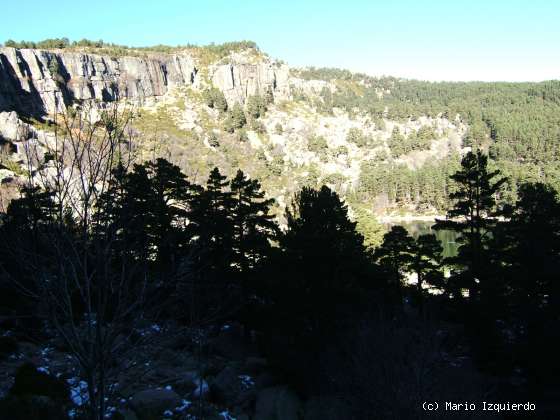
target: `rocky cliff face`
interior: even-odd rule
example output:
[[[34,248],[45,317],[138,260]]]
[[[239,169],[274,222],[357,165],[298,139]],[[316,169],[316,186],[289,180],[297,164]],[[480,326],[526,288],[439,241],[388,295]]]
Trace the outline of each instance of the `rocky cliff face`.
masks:
[[[110,101],[120,98],[143,100],[148,97],[164,95],[171,87],[178,85],[189,85],[195,82],[197,70],[193,58],[187,55],[176,54],[146,58],[132,57],[116,58],[105,56],[68,52],[56,52],[40,50],[5,48],[0,48],[0,111],[16,110],[23,113],[37,115],[53,113],[56,109],[61,110],[71,102],[85,100]]]
[[[189,86],[202,87],[206,81],[201,80],[196,59],[187,53],[153,55],[146,57],[114,57],[74,52],[52,51],[26,49],[0,48],[0,112],[15,110],[22,113],[39,116],[64,110],[66,106],[74,101],[94,100],[104,102],[120,99],[137,100],[140,104],[147,98],[163,96],[172,88],[178,86]],[[208,70],[210,82],[224,92],[228,103],[244,102],[247,97],[270,89],[278,96],[285,97],[289,96],[289,67],[267,60],[251,60],[242,54],[231,57],[230,64],[212,65]]]
[[[241,54],[232,55],[231,63],[211,66],[209,70],[211,75],[212,84],[218,88],[223,92],[228,104],[239,102],[243,103],[247,97],[253,95],[265,92],[269,89],[277,97],[285,98],[289,97],[290,92],[289,73],[289,66],[270,61],[251,62],[250,58]]]

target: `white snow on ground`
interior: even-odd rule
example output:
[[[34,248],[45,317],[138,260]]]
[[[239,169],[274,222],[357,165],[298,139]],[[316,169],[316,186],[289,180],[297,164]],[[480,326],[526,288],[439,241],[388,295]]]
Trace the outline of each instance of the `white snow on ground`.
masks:
[[[180,413],[181,412],[185,411],[192,403],[191,402],[184,399],[181,401],[181,405],[175,408],[175,411]]]
[[[230,415],[228,411],[226,410],[219,413],[219,415],[225,420],[236,420],[236,418]]]
[[[108,407],[107,408],[107,412],[104,417],[107,418],[112,418],[114,413],[116,412],[116,407],[110,406]]]
[[[85,381],[81,380],[77,377],[75,377],[67,380],[70,387],[71,398],[74,404],[78,406],[82,406],[88,401],[87,388],[87,384]]]
[[[247,388],[253,387],[255,384],[253,379],[248,375],[238,375],[239,379],[241,379],[243,386]]]
[[[202,380],[196,388],[191,394],[197,398],[202,397],[208,393],[209,389],[208,383],[204,380]]]

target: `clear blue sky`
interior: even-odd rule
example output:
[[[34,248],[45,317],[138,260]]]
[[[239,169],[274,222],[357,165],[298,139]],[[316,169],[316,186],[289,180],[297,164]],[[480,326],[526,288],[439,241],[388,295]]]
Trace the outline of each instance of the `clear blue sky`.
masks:
[[[208,43],[247,39],[255,41],[265,52],[294,66],[328,66],[346,68],[375,75],[390,75],[431,80],[540,80],[560,78],[560,1],[554,0],[400,0],[293,1],[289,0],[229,0],[107,0],[89,1],[0,0],[0,39],[31,40],[65,36],[73,40],[83,38],[96,39],[137,46],[160,44]]]

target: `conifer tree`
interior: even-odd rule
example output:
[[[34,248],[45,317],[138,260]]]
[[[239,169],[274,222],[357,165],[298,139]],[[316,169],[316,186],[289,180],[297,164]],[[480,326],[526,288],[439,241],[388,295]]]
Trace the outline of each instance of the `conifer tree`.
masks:
[[[274,216],[270,214],[270,207],[274,203],[274,199],[266,199],[259,182],[249,178],[239,169],[236,175],[231,182],[233,235],[233,263],[241,272],[245,272],[263,261],[269,253],[270,247],[269,240],[275,237],[279,229],[274,221]]]
[[[399,287],[404,277],[404,272],[411,266],[413,259],[413,253],[415,249],[414,239],[409,234],[403,226],[393,226],[390,231],[385,234],[383,238],[383,242],[380,247],[375,250],[374,257],[378,263],[388,271],[393,286]]]
[[[340,199],[337,193],[324,186],[319,191],[305,187],[298,193],[291,208],[286,213],[288,229],[281,242],[283,247],[298,260],[304,259],[306,268],[310,270],[318,283],[329,283],[333,286],[348,279],[345,270],[349,269],[356,260],[363,252],[363,238],[356,230],[356,223],[350,220],[347,213],[347,207]]]
[[[324,186],[320,190],[304,187],[296,196],[290,209],[286,211],[287,230],[280,238],[280,246],[284,253],[283,266],[285,280],[278,287],[282,289],[280,293],[285,294],[294,309],[305,310],[309,319],[333,316],[333,307],[342,304],[344,297],[354,292],[359,285],[361,271],[365,264],[363,238],[356,230],[356,223],[350,220],[347,213],[347,207],[340,199],[337,193]]]
[[[485,278],[485,268],[488,268],[489,256],[487,252],[490,236],[497,223],[496,195],[506,180],[505,178],[494,179],[500,175],[500,170],[488,171],[488,158],[480,150],[475,153],[470,152],[461,160],[461,169],[450,177],[457,185],[457,190],[450,194],[450,199],[454,201],[453,207],[447,212],[446,220],[437,220],[435,228],[452,230],[461,234],[458,240],[461,244],[456,257],[450,258],[448,262],[464,267],[466,271],[460,277],[460,287],[468,288],[470,298],[476,298],[482,288],[490,288],[489,280]]]
[[[117,255],[134,254],[134,250],[138,249],[134,246],[137,244],[132,237],[132,232],[129,225],[134,216],[130,211],[130,202],[129,183],[130,177],[126,169],[122,163],[118,163],[116,167],[112,169],[112,175],[109,180],[107,190],[99,197],[94,214],[93,233],[96,238],[112,241],[113,247],[112,251]]]
[[[209,264],[219,271],[229,269],[231,261],[233,229],[231,216],[232,212],[232,193],[226,189],[230,184],[226,176],[222,175],[216,166],[210,173],[206,184],[206,188],[202,191],[193,199],[191,215],[191,220],[194,225],[194,230],[209,259]]]
[[[242,107],[239,103],[236,103],[228,113],[225,120],[224,125],[224,129],[232,134],[236,130],[237,130],[243,127],[247,124],[247,120],[244,111]]]
[[[443,249],[440,242],[434,234],[425,234],[419,236],[415,242],[413,250],[413,255],[410,267],[417,275],[417,284],[418,292],[422,295],[422,287],[425,280],[437,283],[441,276],[440,266],[442,258],[442,253]]]
[[[185,175],[181,172],[180,168],[164,159],[159,158],[154,162],[147,162],[146,167],[150,183],[150,188],[152,225],[149,231],[152,237],[152,242],[157,252],[157,260],[160,265],[172,263],[175,257],[185,245],[186,240],[183,236],[189,210],[187,206],[194,188],[187,180]]]
[[[514,280],[513,288],[518,301],[530,308],[538,308],[560,301],[559,288],[557,284],[557,272],[560,261],[560,205],[557,192],[551,187],[541,183],[522,184],[519,190],[519,198],[515,205],[510,208],[509,220],[502,231],[505,235],[502,241],[505,247],[499,247],[497,257],[507,262],[511,268],[508,274],[509,278]]]

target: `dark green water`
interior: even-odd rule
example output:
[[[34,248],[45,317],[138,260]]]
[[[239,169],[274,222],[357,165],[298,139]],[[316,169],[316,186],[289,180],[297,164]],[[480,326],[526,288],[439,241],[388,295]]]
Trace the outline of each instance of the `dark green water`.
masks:
[[[398,225],[402,226],[416,239],[419,235],[432,233],[435,234],[442,244],[444,257],[455,256],[457,253],[458,244],[456,240],[459,235],[456,232],[447,230],[441,230],[437,231],[431,228],[435,222],[421,221],[412,221],[410,222],[388,223],[384,225],[389,229],[394,225]]]

